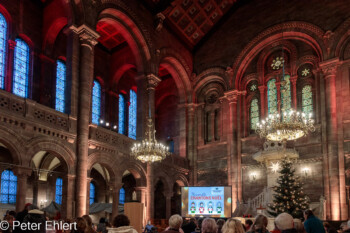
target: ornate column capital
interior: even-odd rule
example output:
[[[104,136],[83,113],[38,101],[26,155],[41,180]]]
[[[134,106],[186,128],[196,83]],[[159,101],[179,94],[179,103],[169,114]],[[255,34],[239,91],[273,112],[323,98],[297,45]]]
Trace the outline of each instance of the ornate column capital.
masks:
[[[341,62],[340,63],[339,58],[335,58],[333,59],[332,59],[319,63],[319,66],[324,75],[325,80],[326,79],[330,77],[335,77],[338,68]]]
[[[11,50],[15,50],[14,49],[16,45],[16,41],[9,39],[11,40],[8,40],[9,47]]]
[[[294,77],[293,75],[290,79],[290,82],[294,85],[296,85],[298,77],[296,74]]]
[[[79,35],[80,42],[82,46],[86,46],[90,48],[92,51],[93,47],[98,43],[97,39],[101,36],[98,33],[86,25],[84,24],[80,25],[82,26],[77,27],[73,25],[68,29],[70,29],[75,33]]]
[[[155,75],[153,74],[149,74],[145,77],[147,77],[147,90],[154,90],[158,85],[161,81],[161,79]]]
[[[245,90],[241,91],[238,93],[242,96],[245,96],[247,93],[247,91]]]
[[[231,90],[224,93],[225,98],[230,102],[228,103],[237,103],[238,95],[239,94],[237,90]]]

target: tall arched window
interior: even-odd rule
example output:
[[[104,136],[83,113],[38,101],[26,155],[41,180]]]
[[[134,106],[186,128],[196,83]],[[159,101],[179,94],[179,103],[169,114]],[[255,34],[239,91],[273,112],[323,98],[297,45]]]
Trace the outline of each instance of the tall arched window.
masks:
[[[119,115],[118,129],[118,133],[126,135],[126,103],[125,96],[123,94],[119,94],[119,105],[118,110],[119,112],[118,117]]]
[[[95,201],[95,186],[91,181],[90,183],[90,195],[89,199],[90,197],[90,203],[89,201],[90,205],[94,203]]]
[[[56,187],[55,198],[55,202],[58,204],[62,204],[62,200],[63,188],[63,182],[62,178],[58,177],[56,180]]]
[[[267,86],[268,102],[268,113],[271,114],[277,113],[278,109],[277,108],[277,96],[276,81],[275,79],[271,79],[267,82]]]
[[[119,192],[119,204],[124,204],[125,202],[125,189],[122,187]]]
[[[256,129],[256,126],[259,121],[259,107],[258,100],[259,99],[255,98],[251,101],[250,108],[250,121],[251,129],[254,130]]]
[[[21,97],[26,98],[28,97],[29,74],[30,52],[29,46],[21,39],[16,39],[16,45],[14,51],[14,63],[13,84],[13,93]]]
[[[99,82],[95,80],[93,84],[92,97],[92,123],[97,124],[99,124],[99,122],[101,115],[101,86]]]
[[[5,18],[0,12],[0,88],[3,89],[5,88],[5,68],[6,54],[7,28],[7,23]]]
[[[17,183],[17,176],[15,176],[11,170],[6,170],[2,172],[1,177],[1,203],[12,204],[16,203]]]
[[[56,73],[56,99],[55,108],[56,110],[61,112],[65,112],[65,99],[66,79],[66,67],[65,63],[60,60],[57,60]]]
[[[137,115],[137,95],[135,91],[131,90],[130,91],[130,96],[129,115],[129,119],[128,132],[128,136],[133,139],[136,139],[136,133]]]
[[[291,108],[291,94],[290,81],[290,77],[289,75],[285,75],[282,81],[283,81],[281,87],[281,94],[282,108],[280,108],[284,111],[289,111]]]
[[[312,93],[312,89],[311,85],[305,85],[302,90],[302,111],[306,114],[312,113],[313,111],[313,106]]]

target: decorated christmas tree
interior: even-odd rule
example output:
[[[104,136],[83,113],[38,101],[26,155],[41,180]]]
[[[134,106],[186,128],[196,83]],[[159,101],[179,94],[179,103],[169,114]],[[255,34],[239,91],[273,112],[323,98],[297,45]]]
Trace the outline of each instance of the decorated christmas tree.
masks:
[[[273,187],[275,194],[273,195],[274,199],[273,203],[269,205],[270,209],[268,212],[272,215],[276,216],[281,213],[285,212],[291,214],[295,218],[302,218],[302,210],[308,209],[309,205],[308,201],[305,195],[302,190],[302,184],[297,176],[295,176],[295,170],[292,166],[291,160],[287,159],[282,160],[279,179],[278,177],[277,181],[277,185]]]

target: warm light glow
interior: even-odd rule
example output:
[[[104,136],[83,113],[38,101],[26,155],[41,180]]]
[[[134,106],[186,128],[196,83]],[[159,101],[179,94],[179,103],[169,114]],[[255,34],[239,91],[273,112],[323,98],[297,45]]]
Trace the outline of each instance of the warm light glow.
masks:
[[[153,128],[153,123],[151,118],[148,118],[148,129],[146,133],[145,132],[145,137],[142,141],[141,143],[135,143],[131,150],[131,155],[136,159],[141,161],[142,162],[155,162],[160,161],[166,158],[166,156],[171,153],[169,153],[169,148],[158,142],[155,138],[155,131]]]
[[[278,162],[273,163],[275,162],[271,162],[271,164],[269,168],[275,173],[278,171],[279,171],[280,167],[280,163]]]
[[[266,119],[261,121],[262,122],[257,124],[256,132],[262,137],[264,137],[271,141],[280,141],[295,140],[302,137],[315,130],[314,124],[314,120],[311,118],[313,114],[306,114],[297,112],[293,110],[288,111],[283,111],[282,116],[279,114],[273,114],[269,115]]]
[[[256,171],[252,172],[251,171],[250,176],[251,180],[255,181],[256,180],[258,175]]]
[[[307,176],[310,172],[311,169],[309,167],[306,167],[302,168],[302,171],[305,176]]]

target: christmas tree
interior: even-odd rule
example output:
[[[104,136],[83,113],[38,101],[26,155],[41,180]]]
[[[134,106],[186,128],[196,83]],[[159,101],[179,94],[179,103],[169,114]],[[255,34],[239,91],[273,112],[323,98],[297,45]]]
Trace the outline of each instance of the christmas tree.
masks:
[[[276,216],[281,213],[285,212],[291,214],[295,218],[301,218],[303,214],[302,215],[302,211],[308,209],[309,205],[308,201],[305,195],[302,190],[302,184],[299,180],[294,174],[296,169],[293,169],[291,160],[286,158],[282,160],[280,172],[281,174],[277,180],[277,185],[273,187],[274,192],[275,191],[273,204],[269,205],[270,209],[268,212],[272,215]]]

